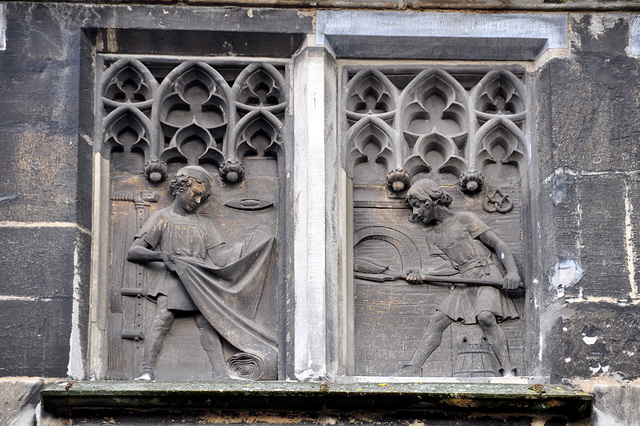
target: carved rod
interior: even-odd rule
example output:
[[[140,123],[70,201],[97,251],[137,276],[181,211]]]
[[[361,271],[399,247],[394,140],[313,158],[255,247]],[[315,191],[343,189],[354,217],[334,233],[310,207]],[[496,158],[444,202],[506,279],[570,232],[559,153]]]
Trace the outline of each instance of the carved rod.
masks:
[[[480,286],[484,285],[502,288],[503,286],[503,281],[494,279],[469,278],[450,276],[444,276],[420,275],[421,282],[444,285],[459,284],[463,284],[475,286]],[[406,280],[406,275],[395,275],[373,274],[357,272],[354,272],[354,277],[357,278],[377,282],[382,282],[400,280]],[[520,288],[524,287],[523,283],[520,283]]]

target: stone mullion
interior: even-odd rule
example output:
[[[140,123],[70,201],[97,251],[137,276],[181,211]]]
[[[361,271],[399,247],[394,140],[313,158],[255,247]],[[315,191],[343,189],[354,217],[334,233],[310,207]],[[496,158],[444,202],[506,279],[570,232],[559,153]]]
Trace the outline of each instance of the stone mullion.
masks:
[[[337,202],[336,198],[339,166],[336,132],[336,71],[334,59],[324,47],[307,46],[294,58],[294,76],[293,105],[295,109],[294,137],[295,141],[294,190],[294,241],[295,281],[294,376],[301,380],[326,378],[330,373],[329,358],[334,347],[332,326],[335,322],[336,298],[338,279],[337,257],[340,250],[340,241],[334,229]]]

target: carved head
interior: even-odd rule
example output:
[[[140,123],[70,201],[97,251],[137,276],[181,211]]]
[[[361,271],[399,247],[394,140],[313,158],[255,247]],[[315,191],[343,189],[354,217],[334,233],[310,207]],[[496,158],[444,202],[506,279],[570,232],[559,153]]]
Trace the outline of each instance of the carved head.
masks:
[[[429,223],[435,219],[435,206],[440,205],[446,207],[450,206],[452,202],[452,197],[445,191],[440,188],[436,182],[430,179],[422,179],[412,185],[408,191],[406,199],[408,203],[413,210],[410,220],[414,222],[422,221],[424,223]]]
[[[187,211],[193,211],[206,201],[212,193],[213,178],[205,169],[199,166],[187,166],[180,169],[170,183],[171,193],[179,204]]]

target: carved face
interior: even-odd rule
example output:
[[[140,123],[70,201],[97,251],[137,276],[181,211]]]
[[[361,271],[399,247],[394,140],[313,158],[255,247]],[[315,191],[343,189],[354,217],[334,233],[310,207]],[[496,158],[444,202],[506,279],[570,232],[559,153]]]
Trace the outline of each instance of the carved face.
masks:
[[[205,184],[192,180],[190,186],[185,186],[183,190],[177,192],[175,200],[182,209],[187,212],[193,212],[207,199],[203,195],[206,193],[207,189]]]
[[[411,222],[416,223],[421,221],[425,224],[428,224],[432,222],[436,219],[435,210],[435,203],[431,200],[422,201],[416,198],[411,197],[407,200],[409,204],[412,209],[412,214],[410,220]]]

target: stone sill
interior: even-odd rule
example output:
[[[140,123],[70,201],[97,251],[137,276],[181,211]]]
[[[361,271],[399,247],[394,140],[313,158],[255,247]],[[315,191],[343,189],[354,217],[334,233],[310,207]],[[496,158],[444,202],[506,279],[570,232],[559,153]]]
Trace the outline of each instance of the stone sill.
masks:
[[[365,410],[378,412],[404,410],[423,412],[526,414],[538,414],[559,415],[573,421],[589,417],[592,411],[593,395],[561,386],[552,385],[453,383],[353,383],[277,382],[88,382],[65,382],[44,389],[41,393],[42,406],[45,411],[55,415],[65,416],[83,413],[107,412],[111,410],[137,412],[144,411],[245,410],[249,409],[266,410],[308,411],[325,410],[344,413]]]

